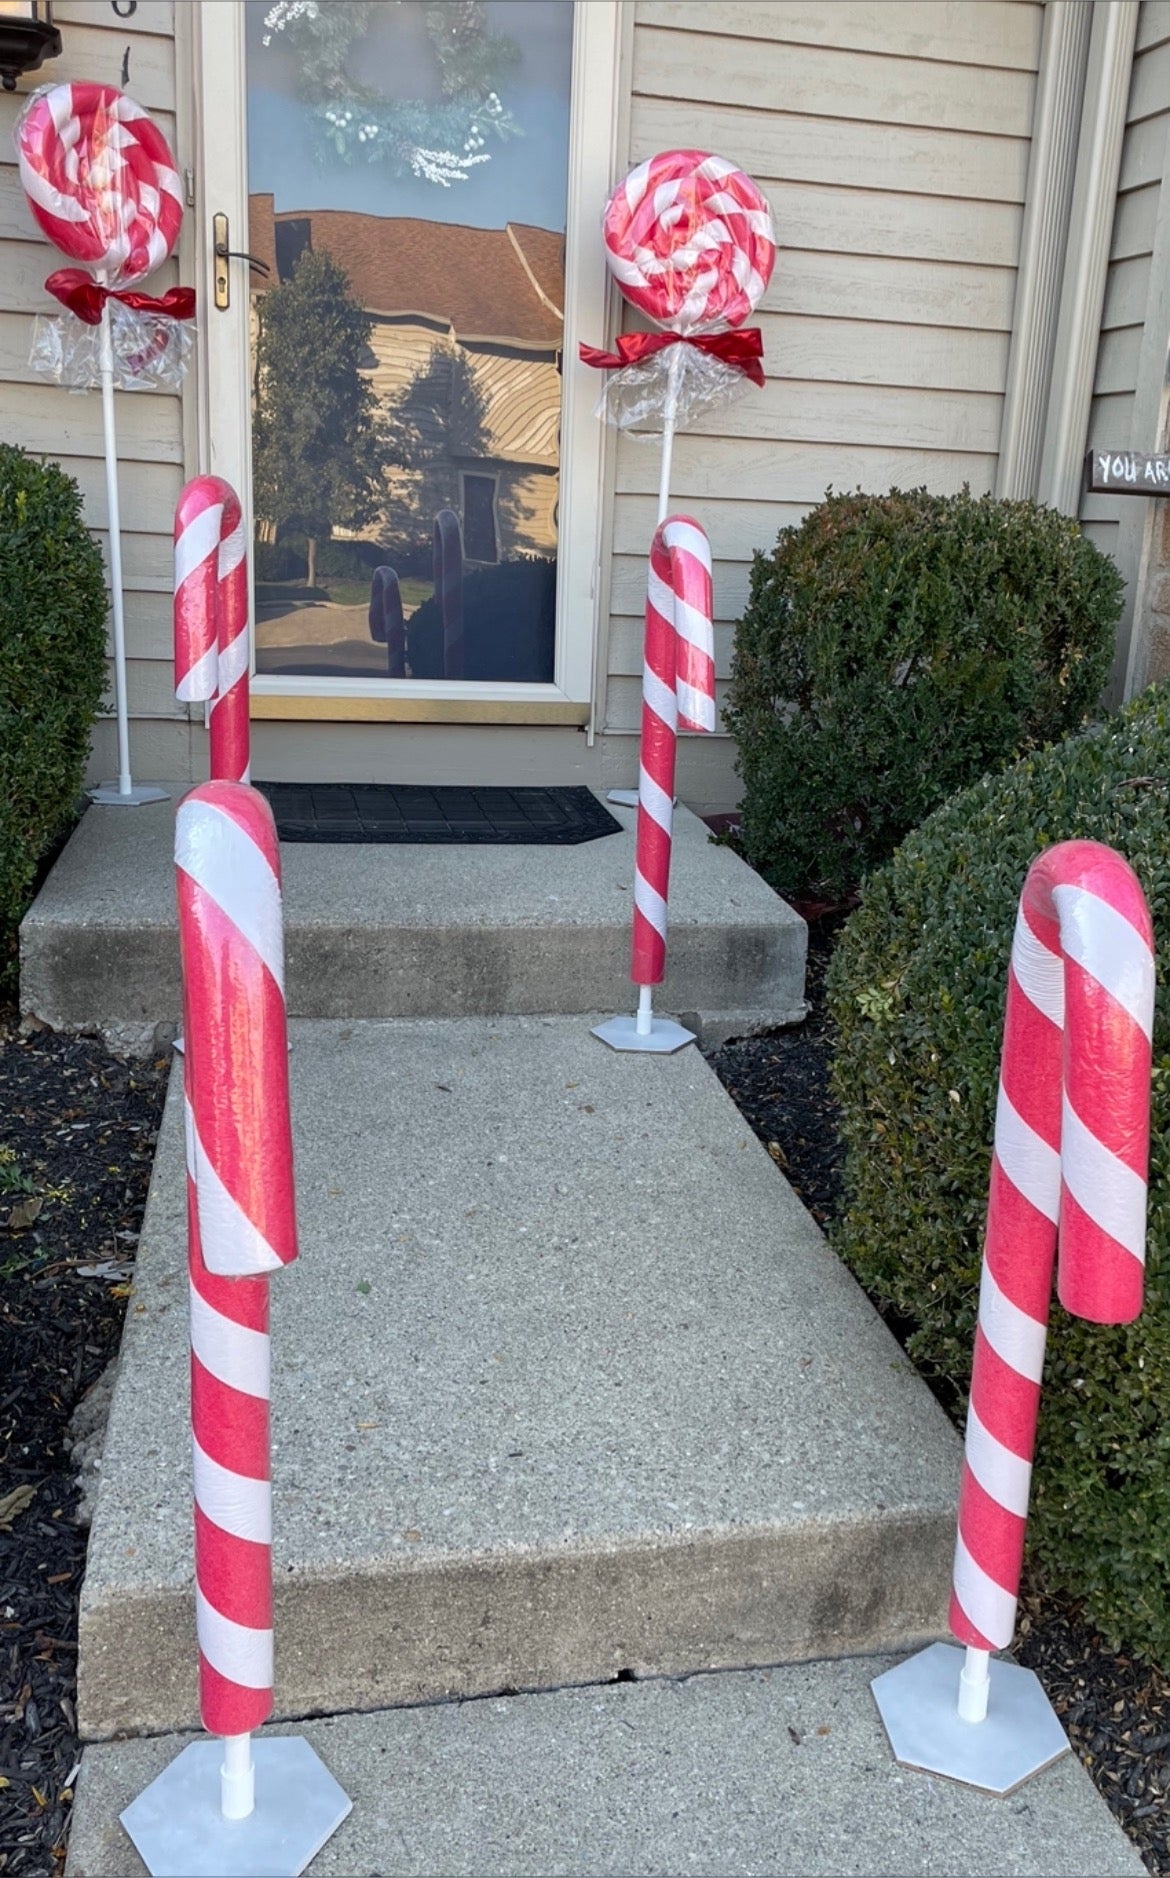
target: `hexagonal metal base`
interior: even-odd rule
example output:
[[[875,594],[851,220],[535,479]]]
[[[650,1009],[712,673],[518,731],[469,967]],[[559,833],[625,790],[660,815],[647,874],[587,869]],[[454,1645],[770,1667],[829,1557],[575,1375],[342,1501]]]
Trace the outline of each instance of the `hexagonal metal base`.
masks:
[[[1069,1751],[1069,1741],[1034,1672],[996,1658],[991,1658],[988,1715],[977,1725],[960,1720],[957,1706],[964,1651],[938,1642],[875,1679],[871,1685],[896,1761],[909,1768],[935,1773],[1003,1798]]]
[[[649,1034],[638,1034],[635,1016],[616,1016],[593,1028],[591,1033],[617,1051],[660,1053],[673,1053],[696,1040],[694,1034],[673,1020],[657,1017],[653,1018]]]
[[[256,1804],[253,1813],[243,1821],[225,1821],[220,1810],[220,1771],[224,1746],[217,1737],[193,1742],[121,1813],[121,1821],[153,1878],[298,1878],[351,1811],[352,1802],[308,1743],[301,1737],[253,1738]]]
[[[147,803],[169,800],[169,792],[154,785],[135,785],[126,793],[121,792],[116,781],[110,781],[91,788],[86,792],[95,804],[118,806],[137,806]]]

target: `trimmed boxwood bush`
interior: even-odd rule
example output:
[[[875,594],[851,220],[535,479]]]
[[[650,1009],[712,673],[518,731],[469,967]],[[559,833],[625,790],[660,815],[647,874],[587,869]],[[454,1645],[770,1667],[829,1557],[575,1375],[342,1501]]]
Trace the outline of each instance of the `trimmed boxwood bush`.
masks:
[[[1108,843],[1129,858],[1149,899],[1159,952],[1170,936],[1170,686],[1149,691],[1104,726],[1025,758],[998,778],[986,778],[939,809],[865,885],[863,902],[844,927],[828,976],[830,1007],[840,1035],[833,1073],[846,1150],[846,1206],[835,1236],[837,1248],[871,1294],[913,1325],[908,1350],[960,1411],[969,1385],[1009,953],[1020,889],[1032,859],[1053,842],[1082,836]],[[1132,1326],[1103,1328],[1075,1321],[1054,1303],[1041,1411],[1028,1548],[1048,1585],[1078,1597],[1108,1640],[1170,1663],[1170,1012],[1163,982],[1159,987],[1154,1036],[1152,1143],[1146,1304]]]
[[[80,496],[76,483],[54,464],[42,464],[12,446],[0,445],[0,991],[15,992],[17,927],[29,900],[40,862],[71,816],[81,785],[92,721],[102,699],[105,667],[105,622],[108,602],[101,553],[82,522]]]
[[[748,608],[737,629],[732,679],[724,716],[739,745],[743,845],[750,860],[781,893],[843,896],[940,802],[984,773],[1079,726],[1096,706],[1111,658],[1123,587],[1114,564],[1082,536],[1073,521],[1033,503],[918,491],[831,495],[796,527],[783,530],[773,553],[753,558]]]

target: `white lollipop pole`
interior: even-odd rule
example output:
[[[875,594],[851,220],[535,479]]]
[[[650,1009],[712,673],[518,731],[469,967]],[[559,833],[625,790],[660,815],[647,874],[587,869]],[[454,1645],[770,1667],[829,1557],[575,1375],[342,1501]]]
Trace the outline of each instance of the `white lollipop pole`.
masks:
[[[109,543],[109,563],[114,653],[114,679],[117,732],[118,781],[103,783],[88,792],[96,803],[133,806],[167,799],[167,792],[155,786],[133,785],[130,771],[123,588],[114,396],[114,356],[110,303],[108,299],[103,304],[100,332],[100,365]]]

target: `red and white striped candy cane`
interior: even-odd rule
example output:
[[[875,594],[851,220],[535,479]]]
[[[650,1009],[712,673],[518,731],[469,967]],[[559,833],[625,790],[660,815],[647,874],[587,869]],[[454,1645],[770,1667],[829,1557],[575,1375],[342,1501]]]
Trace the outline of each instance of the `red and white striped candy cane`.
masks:
[[[174,618],[176,697],[181,702],[210,702],[210,770],[212,778],[246,783],[250,772],[248,600],[246,547],[240,500],[229,483],[218,477],[206,475],[191,480],[182,491],[175,513],[175,583]]]
[[[659,324],[679,333],[693,334],[742,325],[765,292],[775,261],[775,234],[768,202],[752,179],[724,158],[697,150],[673,150],[658,154],[637,166],[611,194],[602,222],[608,266],[625,297]]]
[[[35,220],[58,249],[89,268],[105,285],[128,284],[149,274],[167,258],[177,241],[183,213],[183,187],[167,142],[148,114],[132,98],[108,85],[81,82],[47,87],[32,95],[17,126],[17,144],[21,181]]]
[[[223,1787],[224,1814],[242,1818],[253,1808],[249,1734],[272,1712],[273,1670],[267,1274],[290,1262],[297,1253],[284,994],[279,851],[271,809],[248,785],[219,780],[195,788],[180,805],[176,827],[176,861],[184,999],[196,1592],[201,1714],[206,1729],[228,1738]]]
[[[445,678],[462,678],[464,674],[463,566],[463,546],[459,519],[451,509],[442,509],[435,519],[433,537],[434,594],[441,612],[443,640],[443,674]]]
[[[675,514],[658,525],[651,546],[646,610],[642,717],[631,972],[632,981],[644,989],[662,982],[665,972],[667,919],[677,732],[679,728],[709,733],[715,729],[715,690],[710,543],[702,527],[690,517]]]
[[[980,1720],[986,1706],[987,1652],[1010,1645],[1014,1630],[1058,1226],[1060,1300],[1071,1313],[1097,1323],[1132,1322],[1142,1306],[1154,983],[1151,921],[1140,884],[1123,856],[1097,842],[1075,840],[1052,846],[1032,864],[1024,886],[1012,948],[980,1300],[960,1500],[950,1625],[969,1653],[960,1702],[966,1720]]]
[[[395,569],[384,564],[374,570],[371,582],[371,594],[368,612],[368,626],[372,639],[387,646],[387,671],[390,678],[403,678],[405,673],[406,628],[400,585]]]

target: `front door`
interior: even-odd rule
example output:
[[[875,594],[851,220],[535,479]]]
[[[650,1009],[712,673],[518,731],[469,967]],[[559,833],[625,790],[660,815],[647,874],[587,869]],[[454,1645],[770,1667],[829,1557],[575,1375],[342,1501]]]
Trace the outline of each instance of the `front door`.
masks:
[[[576,363],[577,337],[603,337],[608,302],[598,218],[612,171],[618,4],[612,0],[246,0],[200,6],[207,460],[239,488],[251,517],[254,694],[262,714],[380,716],[583,722],[589,713],[595,640],[602,438],[591,375]]]

